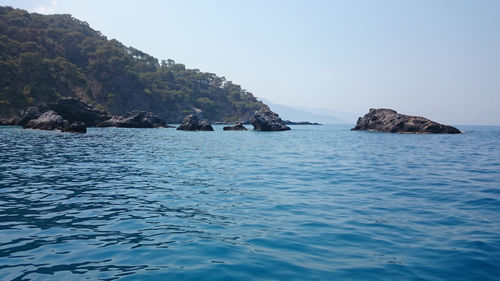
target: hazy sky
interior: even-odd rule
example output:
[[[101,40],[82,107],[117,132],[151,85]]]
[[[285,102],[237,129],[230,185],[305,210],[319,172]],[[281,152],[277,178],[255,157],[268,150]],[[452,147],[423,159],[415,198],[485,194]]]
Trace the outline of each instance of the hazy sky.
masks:
[[[402,113],[421,115],[439,122],[454,124],[500,124],[500,0],[470,0],[358,1],[354,0],[338,1],[271,1],[233,1],[192,1],[188,0],[170,1],[102,1],[50,0],[46,1],[0,0],[1,4],[43,13],[65,13],[87,22],[110,39],[114,38],[160,59],[170,58],[187,66],[224,76],[255,94],[279,104],[345,111],[364,114],[372,107],[390,107]]]

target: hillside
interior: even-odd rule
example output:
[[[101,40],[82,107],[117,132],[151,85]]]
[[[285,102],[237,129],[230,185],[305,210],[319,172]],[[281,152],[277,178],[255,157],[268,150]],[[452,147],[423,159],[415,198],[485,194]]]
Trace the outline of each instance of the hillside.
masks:
[[[213,121],[231,122],[248,119],[254,111],[266,106],[242,87],[212,73],[201,72],[197,69],[187,69],[184,65],[169,59],[161,61],[132,47],[127,47],[116,40],[109,40],[98,31],[93,30],[87,23],[74,18],[70,15],[42,15],[8,7],[0,7],[0,117],[7,118],[16,115],[19,110],[25,107],[54,101],[60,97],[78,97],[99,108],[104,109],[113,114],[122,114],[135,109],[154,112],[168,122],[177,122],[184,116],[190,113],[202,113],[203,117]]]

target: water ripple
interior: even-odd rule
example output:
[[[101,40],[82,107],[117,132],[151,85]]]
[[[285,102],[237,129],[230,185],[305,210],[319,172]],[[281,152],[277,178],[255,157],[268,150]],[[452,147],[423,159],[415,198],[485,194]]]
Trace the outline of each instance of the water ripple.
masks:
[[[347,126],[296,126],[289,132],[226,132],[216,125],[216,131],[195,133],[164,129],[91,128],[86,135],[20,129],[16,127],[0,127],[0,280],[208,280],[495,280],[500,272],[500,127],[466,127],[463,135],[400,135],[349,131]]]

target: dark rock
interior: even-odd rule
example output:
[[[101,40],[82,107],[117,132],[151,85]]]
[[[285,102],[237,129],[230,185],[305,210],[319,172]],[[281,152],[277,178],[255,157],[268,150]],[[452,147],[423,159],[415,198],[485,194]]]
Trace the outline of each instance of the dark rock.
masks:
[[[288,120],[284,120],[283,123],[287,125],[321,125],[321,124],[313,122],[306,121],[302,121],[296,122]]]
[[[43,104],[26,108],[20,112],[20,119],[17,125],[24,126],[30,121],[38,118],[45,112],[51,110],[55,112],[70,123],[77,122],[83,122],[90,126],[95,126],[99,123],[111,118],[111,116],[105,111],[99,110],[92,107],[78,98],[61,98],[55,103],[47,104]]]
[[[67,132],[86,132],[86,126],[113,127],[144,128],[151,128],[168,127],[166,123],[161,118],[154,114],[149,112],[135,110],[130,112],[124,116],[111,116],[106,112],[92,107],[78,98],[61,98],[56,103],[27,108],[20,113],[21,118],[19,124],[21,124],[26,128],[52,130],[56,129]],[[56,116],[60,117],[64,124],[59,120]]]
[[[176,117],[176,121],[171,123],[182,123],[185,118],[189,115],[195,115],[199,120],[203,120],[203,112],[202,110],[198,108],[193,107],[189,109],[184,109],[182,112],[182,114],[178,114]]]
[[[128,113],[124,116],[114,116],[108,120],[107,120],[96,125],[99,127],[115,127],[138,128],[157,128],[168,127],[166,123],[159,117],[152,113],[143,111],[135,110]]]
[[[178,130],[198,130],[199,126],[199,120],[197,116],[193,114],[189,114],[191,115],[187,115],[183,120],[181,124],[177,129]]]
[[[28,107],[21,111],[20,110],[19,116],[20,114],[20,119],[18,123],[19,126],[23,126],[27,124],[30,120],[37,119],[46,110],[44,110],[46,106],[44,105],[42,106],[36,106]]]
[[[61,98],[54,104],[47,105],[56,112],[62,117],[72,123],[75,122],[84,122],[88,126],[95,126],[100,123],[111,118],[111,116],[105,111],[99,110],[92,107],[83,101],[77,98]]]
[[[214,131],[213,127],[211,125],[208,121],[204,120],[203,120],[199,122],[199,130],[202,131]]]
[[[279,115],[273,112],[268,108],[263,108],[262,110],[256,111],[254,115],[250,120],[252,125],[254,126],[254,130],[265,131],[277,131],[290,130],[290,128],[284,124],[283,120],[279,116]]]
[[[19,123],[20,119],[18,118],[12,117],[14,118],[4,119],[0,119],[0,125],[17,125]]]
[[[204,120],[200,121],[196,115],[192,114],[191,114],[187,116],[186,116],[179,127],[176,129],[178,130],[201,131],[212,131],[214,130],[212,126],[211,126],[209,122]]]
[[[248,129],[240,123],[239,123],[234,126],[229,126],[223,127],[223,130],[228,131],[226,130],[233,131],[245,131]]]
[[[87,131],[87,129],[85,123],[81,122],[74,122],[69,125],[64,127],[61,131],[63,132],[80,133],[86,133]]]
[[[368,113],[358,119],[356,126],[352,130],[360,130],[373,131],[397,133],[431,134],[458,134],[462,132],[454,127],[440,124],[432,121],[423,117],[411,116],[400,114],[393,110],[389,109],[370,109]]]
[[[61,130],[67,126],[68,122],[55,112],[51,110],[45,112],[38,117],[37,119],[32,119],[25,125],[22,127],[28,129],[53,130]]]
[[[55,112],[56,111],[49,110],[40,115],[38,118],[30,120],[28,123],[23,126],[23,128],[28,129],[51,130],[59,130],[63,132],[86,133],[86,125],[82,122],[76,122],[70,123]]]

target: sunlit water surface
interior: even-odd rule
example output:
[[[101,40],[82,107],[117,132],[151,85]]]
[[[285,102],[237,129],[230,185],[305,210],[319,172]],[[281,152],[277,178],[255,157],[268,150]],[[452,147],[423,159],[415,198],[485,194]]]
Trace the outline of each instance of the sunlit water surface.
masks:
[[[293,126],[290,132],[227,132],[215,125],[216,132],[185,132],[168,129],[91,128],[83,135],[47,131],[23,130],[18,127],[0,127],[0,280],[497,280],[500,275],[500,127],[459,127],[466,132],[461,135],[410,135],[358,132],[351,132],[348,126]]]

